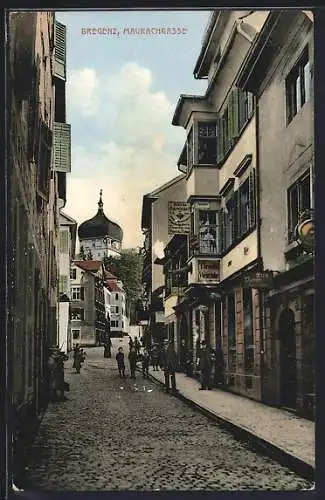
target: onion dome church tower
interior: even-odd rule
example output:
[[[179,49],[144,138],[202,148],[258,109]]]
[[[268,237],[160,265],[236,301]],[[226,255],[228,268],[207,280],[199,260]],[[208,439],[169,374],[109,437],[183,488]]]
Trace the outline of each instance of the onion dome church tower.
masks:
[[[78,233],[80,244],[86,257],[91,256],[92,259],[97,260],[101,260],[106,256],[119,256],[122,248],[123,232],[120,226],[116,223],[108,219],[104,213],[103,209],[102,190],[100,190],[100,195],[97,214],[92,218],[82,223],[78,229]]]

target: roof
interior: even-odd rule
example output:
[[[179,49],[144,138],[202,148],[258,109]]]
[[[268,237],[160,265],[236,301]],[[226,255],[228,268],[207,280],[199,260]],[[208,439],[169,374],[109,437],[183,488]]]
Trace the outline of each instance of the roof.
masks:
[[[107,280],[113,279],[117,279],[117,277],[113,274],[110,272],[110,270],[105,269],[104,271],[104,275],[105,279],[109,279]]]
[[[102,261],[92,260],[79,260],[77,261],[73,261],[73,263],[82,269],[88,271],[93,272],[97,272],[100,268],[102,265]]]
[[[122,243],[123,237],[123,232],[120,226],[116,223],[106,217],[103,210],[102,191],[100,191],[100,198],[98,204],[98,210],[95,216],[87,220],[80,225],[78,229],[78,235],[80,240],[88,239],[109,237]]]
[[[116,281],[117,280],[106,280],[105,283],[105,285],[108,289],[109,290],[113,292],[123,292],[123,291],[118,285]]]
[[[167,189],[186,177],[186,174],[181,174],[161,186],[157,188],[153,191],[143,196],[142,209],[142,213],[141,226],[142,230],[150,228],[151,223],[151,216],[150,211],[151,203],[155,200],[159,198],[159,194],[166,189]]]

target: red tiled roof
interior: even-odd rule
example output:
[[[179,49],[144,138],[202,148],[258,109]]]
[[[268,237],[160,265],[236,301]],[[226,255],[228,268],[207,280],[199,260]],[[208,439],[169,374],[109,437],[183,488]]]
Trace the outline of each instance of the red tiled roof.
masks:
[[[78,261],[74,261],[74,265],[75,264],[79,267],[87,271],[97,272],[100,268],[102,264],[102,261],[90,260],[80,260]]]
[[[110,272],[110,270],[105,269],[104,273],[105,279],[117,279],[117,277]]]
[[[118,285],[116,281],[117,280],[106,280],[105,283],[105,285],[108,289],[109,290],[113,292],[123,292],[123,291]]]

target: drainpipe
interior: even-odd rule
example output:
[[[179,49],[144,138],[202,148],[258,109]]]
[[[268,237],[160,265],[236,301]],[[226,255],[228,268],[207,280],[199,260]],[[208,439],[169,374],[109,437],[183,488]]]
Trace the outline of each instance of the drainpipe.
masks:
[[[257,218],[256,216],[257,228],[257,253],[258,261],[261,261],[262,257],[261,246],[261,197],[260,164],[259,139],[259,105],[257,96],[255,96],[256,101],[255,112],[256,125],[255,129],[256,139],[256,184],[257,182],[256,198]],[[263,403],[264,401],[263,381],[265,369],[264,358],[264,320],[263,322],[264,312],[263,293],[260,288],[258,291],[259,315],[260,345],[260,381],[261,399]]]

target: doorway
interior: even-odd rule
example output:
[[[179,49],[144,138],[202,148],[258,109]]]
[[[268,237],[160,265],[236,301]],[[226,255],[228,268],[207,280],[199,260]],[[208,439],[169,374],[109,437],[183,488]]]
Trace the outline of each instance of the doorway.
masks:
[[[296,409],[297,384],[296,378],[297,374],[296,361],[296,343],[295,320],[293,311],[289,308],[285,308],[282,312],[279,319],[280,358],[280,405],[293,409]]]

